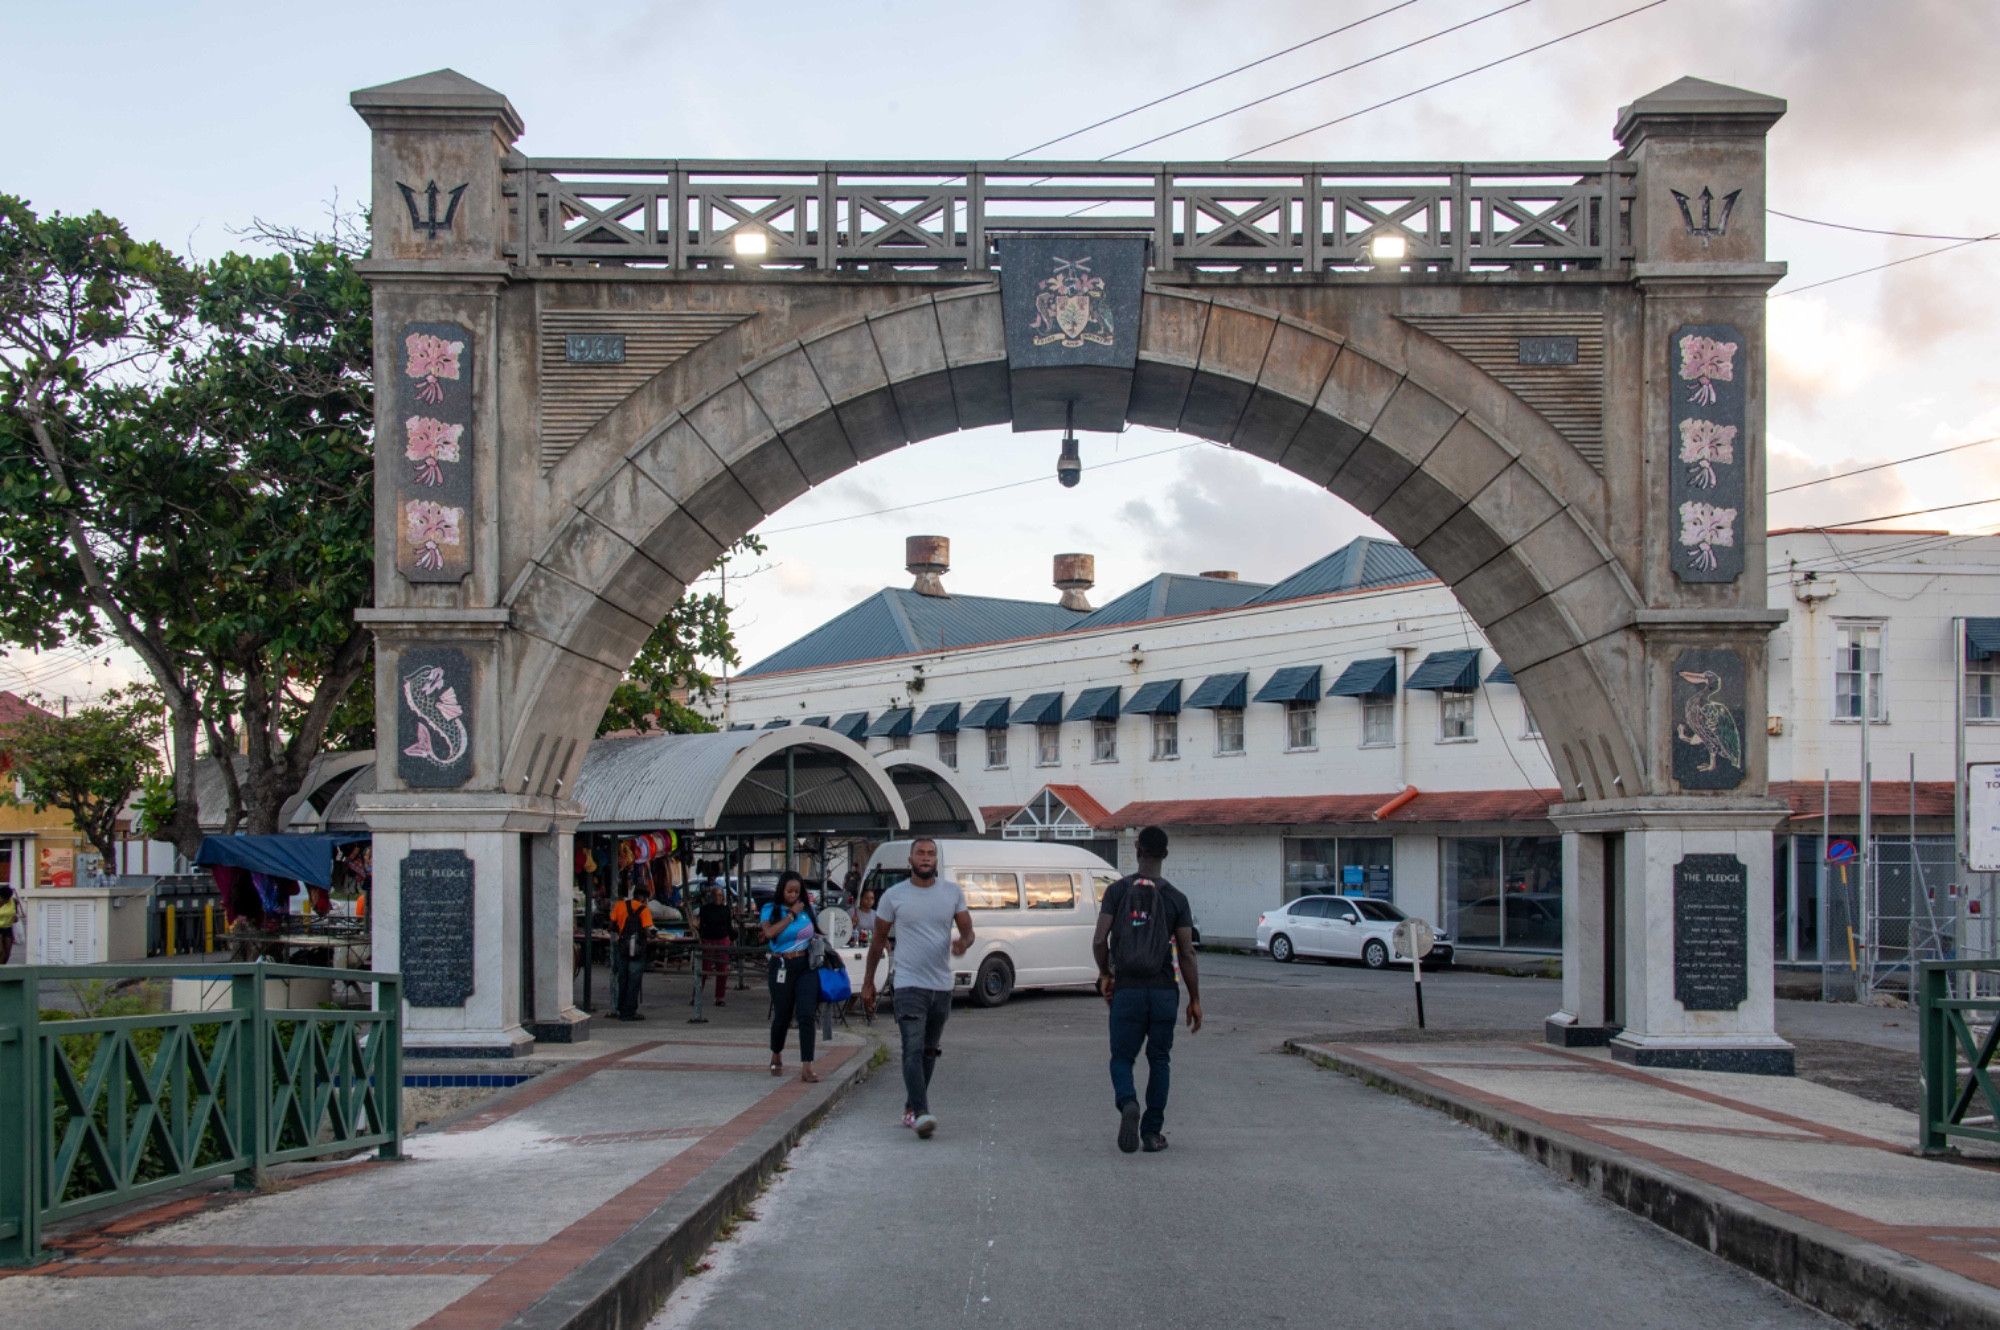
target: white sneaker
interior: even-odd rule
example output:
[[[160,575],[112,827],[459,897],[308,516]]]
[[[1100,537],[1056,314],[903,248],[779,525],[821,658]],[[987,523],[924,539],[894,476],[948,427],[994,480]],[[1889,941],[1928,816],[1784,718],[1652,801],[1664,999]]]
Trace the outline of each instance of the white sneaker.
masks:
[[[915,1130],[919,1138],[928,1139],[934,1134],[937,1124],[935,1117],[929,1113],[925,1113],[916,1117],[914,1124]]]

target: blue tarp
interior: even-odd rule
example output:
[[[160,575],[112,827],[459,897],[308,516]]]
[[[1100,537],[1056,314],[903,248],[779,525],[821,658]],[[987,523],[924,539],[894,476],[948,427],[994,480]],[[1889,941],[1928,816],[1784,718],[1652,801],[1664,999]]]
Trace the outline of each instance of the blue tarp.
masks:
[[[333,855],[337,847],[370,840],[368,833],[320,835],[241,835],[205,837],[195,859],[196,866],[223,865],[239,867],[312,886],[331,888]]]

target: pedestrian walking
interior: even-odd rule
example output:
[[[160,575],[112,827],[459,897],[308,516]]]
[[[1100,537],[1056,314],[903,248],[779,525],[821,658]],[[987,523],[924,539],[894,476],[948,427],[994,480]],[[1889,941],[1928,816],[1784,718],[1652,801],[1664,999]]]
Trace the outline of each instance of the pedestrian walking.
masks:
[[[610,915],[614,937],[612,976],[617,1018],[622,1021],[637,1021],[645,1019],[638,1011],[642,981],[653,920],[648,904],[648,890],[635,879],[629,888],[629,895],[613,905]]]
[[[951,958],[967,953],[975,938],[960,883],[939,877],[937,842],[923,837],[912,842],[909,853],[910,877],[884,893],[875,908],[876,928],[868,946],[862,993],[863,1007],[872,1017],[876,1002],[875,972],[891,932],[897,940],[893,1007],[900,1033],[906,1101],[902,1125],[914,1128],[919,1138],[929,1139],[938,1125],[929,1105],[928,1090],[941,1048],[941,1033],[949,1016],[953,982]]]
[[[790,1025],[798,1023],[803,1082],[819,1081],[814,1068],[814,1022],[819,993],[817,969],[812,963],[817,919],[807,898],[801,874],[788,870],[782,875],[771,903],[761,913],[762,934],[770,949],[769,976],[772,1010],[770,1071],[775,1077],[783,1074],[782,1055]]]
[[[1163,1128],[1170,1086],[1170,1061],[1178,1014],[1180,980],[1188,990],[1187,1022],[1191,1034],[1200,1031],[1202,1020],[1190,908],[1185,896],[1160,875],[1169,839],[1161,827],[1148,826],[1137,837],[1138,872],[1115,881],[1104,892],[1092,944],[1099,971],[1099,988],[1109,1007],[1110,1072],[1120,1124],[1116,1143],[1124,1153],[1162,1151],[1168,1147]],[[1143,1112],[1135,1088],[1134,1065],[1143,1046],[1148,1061],[1149,1073]],[[1177,981],[1172,961],[1177,953],[1181,978]]]
[[[706,898],[699,908],[697,921],[698,933],[703,955],[703,974],[715,976],[715,1004],[718,1008],[725,1007],[729,966],[729,951],[734,935],[733,914],[720,885],[710,884]]]
[[[0,967],[10,963],[15,943],[15,928],[20,919],[20,905],[12,887],[0,884]]]

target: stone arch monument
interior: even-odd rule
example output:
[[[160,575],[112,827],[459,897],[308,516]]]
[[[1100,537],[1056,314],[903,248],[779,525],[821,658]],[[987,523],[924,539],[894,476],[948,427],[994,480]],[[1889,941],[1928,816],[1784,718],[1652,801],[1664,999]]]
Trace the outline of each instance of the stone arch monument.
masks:
[[[377,536],[378,788],[364,810],[375,832],[377,963],[453,974],[409,1014],[412,1046],[495,1056],[582,1031],[569,985],[571,785],[610,691],[663,612],[729,543],[814,485],[908,442],[1006,421],[1017,431],[1152,425],[1227,443],[1308,478],[1374,517],[1448,582],[1516,677],[1544,730],[1565,796],[1565,1000],[1547,1032],[1647,1064],[1788,1071],[1791,1051],[1772,1031],[1769,835],[1784,809],[1765,795],[1765,636],[1784,615],[1765,606],[1764,294],[1784,269],[1764,259],[1764,137],[1785,103],[1689,77],[1622,108],[1610,161],[1498,164],[748,163],[526,159],[513,149],[523,124],[506,97],[447,70],[352,95],[373,133],[373,250],[378,398]]]

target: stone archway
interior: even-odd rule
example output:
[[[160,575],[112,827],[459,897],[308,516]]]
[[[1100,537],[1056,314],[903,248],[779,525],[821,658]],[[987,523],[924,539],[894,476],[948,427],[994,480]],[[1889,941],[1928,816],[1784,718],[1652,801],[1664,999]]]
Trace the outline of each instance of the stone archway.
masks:
[[[1782,102],[1685,79],[1621,111],[1619,159],[1512,172],[1576,178],[1547,190],[1485,184],[1467,167],[1353,231],[1340,168],[1302,167],[1255,215],[1315,218],[1304,240],[1290,222],[1197,235],[1192,218],[1229,184],[1183,185],[1178,167],[1152,167],[1163,204],[1140,229],[1153,249],[1120,292],[1123,369],[1056,370],[1080,429],[1146,424],[1220,441],[1304,476],[1374,518],[1440,574],[1488,636],[1541,721],[1566,796],[1567,984],[1555,1034],[1600,1041],[1619,1023],[1626,1055],[1692,1065],[1776,1064],[1789,1056],[1770,1031],[1767,844],[1776,809],[1764,796],[1763,638],[1773,623],[1762,581],[1762,293],[1783,269],[1763,262],[1763,138]],[[897,202],[827,166],[815,185],[755,206],[706,192],[689,164],[643,166],[667,184],[584,186],[509,151],[521,125],[503,96],[446,72],[354,94],[376,137],[375,282],[384,440],[425,412],[424,447],[451,429],[453,467],[391,465],[378,468],[378,637],[378,696],[396,701],[369,814],[382,864],[418,842],[481,840],[507,900],[506,836],[548,837],[558,866],[578,810],[568,793],[609,691],[666,608],[735,539],[812,487],[903,444],[985,424],[1047,429],[1049,398],[1023,389],[1035,371],[982,231],[1007,224],[977,193]],[[1691,874],[1741,906],[1725,945],[1670,946]],[[502,1028],[415,1012],[419,1039],[513,1044]],[[1375,273],[1353,263],[1372,233],[1415,241],[1420,262]],[[460,215],[419,215],[413,177],[464,179]],[[1681,988],[1689,965],[1729,968],[1744,994],[1712,1009],[1713,986]],[[1623,977],[1603,983],[1612,919],[1627,929]],[[770,262],[742,262],[729,239],[752,231]],[[1687,200],[1723,187],[1723,222]],[[959,207],[966,231],[918,226]],[[1698,739],[1711,761],[1697,771],[1685,751]],[[869,214],[902,219],[861,238]],[[1624,879],[1627,905],[1595,886]]]

